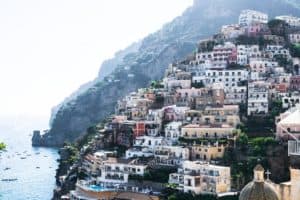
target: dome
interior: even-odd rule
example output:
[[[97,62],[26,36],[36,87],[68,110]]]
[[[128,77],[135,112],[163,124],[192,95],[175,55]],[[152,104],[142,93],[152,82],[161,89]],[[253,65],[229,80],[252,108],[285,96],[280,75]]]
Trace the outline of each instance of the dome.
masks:
[[[240,194],[239,200],[279,200],[278,196],[272,187],[272,186],[265,182],[257,182],[253,181],[249,183],[243,188],[243,189]]]
[[[279,200],[279,198],[276,192],[272,186],[271,184],[264,180],[264,169],[261,165],[257,165],[254,169],[254,180],[246,185],[243,189],[240,194],[239,200]]]

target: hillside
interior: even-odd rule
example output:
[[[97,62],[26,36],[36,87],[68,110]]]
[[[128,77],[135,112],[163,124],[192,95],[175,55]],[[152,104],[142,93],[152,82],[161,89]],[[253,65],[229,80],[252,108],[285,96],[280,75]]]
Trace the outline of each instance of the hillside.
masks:
[[[167,24],[160,30],[148,36],[138,43],[131,46],[119,53],[114,58],[104,62],[100,70],[98,78],[82,90],[73,94],[72,98],[68,98],[64,103],[58,106],[52,117],[50,131],[46,134],[42,136],[38,135],[34,135],[33,140],[33,145],[50,146],[60,146],[66,141],[73,141],[83,134],[88,127],[98,122],[113,111],[117,100],[129,92],[134,91],[138,88],[147,86],[150,81],[162,78],[165,68],[173,61],[182,59],[195,49],[197,41],[213,34],[218,31],[219,27],[225,24],[235,23],[241,10],[246,9],[254,9],[269,13],[271,17],[277,15],[287,14],[298,15],[300,10],[299,7],[300,1],[274,0],[256,0],[252,1],[240,0],[219,0],[209,1],[195,0],[193,6],[185,11],[181,16],[176,18],[171,22]]]

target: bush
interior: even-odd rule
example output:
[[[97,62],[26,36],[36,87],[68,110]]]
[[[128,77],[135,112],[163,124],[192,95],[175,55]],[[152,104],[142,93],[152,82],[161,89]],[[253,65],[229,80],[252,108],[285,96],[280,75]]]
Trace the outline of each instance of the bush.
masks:
[[[6,147],[6,145],[2,142],[0,142],[0,150],[4,150]]]

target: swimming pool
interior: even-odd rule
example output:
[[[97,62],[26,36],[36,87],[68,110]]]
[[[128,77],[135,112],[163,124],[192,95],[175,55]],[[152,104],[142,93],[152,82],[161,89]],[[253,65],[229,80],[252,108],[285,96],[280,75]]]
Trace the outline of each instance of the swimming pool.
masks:
[[[98,192],[109,190],[107,188],[97,185],[89,185],[89,188],[91,191]]]

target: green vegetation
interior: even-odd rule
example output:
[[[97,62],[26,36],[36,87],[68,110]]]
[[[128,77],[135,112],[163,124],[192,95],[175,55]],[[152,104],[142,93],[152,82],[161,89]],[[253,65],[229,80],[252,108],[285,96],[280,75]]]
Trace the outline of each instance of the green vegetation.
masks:
[[[284,36],[283,37],[286,35],[286,28],[287,26],[285,22],[281,20],[275,19],[273,19],[268,22],[268,26],[270,30],[272,35]]]
[[[1,142],[0,143],[0,151],[5,149],[6,147],[5,143]]]
[[[193,83],[192,82],[191,87],[198,88],[204,88],[205,86],[202,81],[198,83]]]
[[[198,52],[207,52],[212,51],[214,47],[216,44],[217,43],[213,40],[209,40],[211,41],[205,41],[199,44],[198,48]]]
[[[300,44],[294,44],[292,45],[291,45],[289,49],[292,56],[295,57],[300,57]]]
[[[164,85],[159,81],[152,81],[151,84],[151,88],[157,89],[164,88]]]
[[[214,138],[198,138],[192,139],[181,137],[177,140],[182,143],[192,144],[196,143],[197,144],[205,143],[203,144],[212,143],[218,142],[220,144],[226,144],[228,142],[227,138],[222,139]]]
[[[128,177],[132,180],[145,181],[150,181],[162,183],[167,183],[169,179],[169,174],[174,173],[178,170],[174,168],[161,168],[159,169],[150,169],[143,175],[145,176],[134,175],[130,175],[130,177]]]
[[[77,146],[73,144],[67,143],[66,143],[64,147],[64,148],[68,154],[68,159],[62,161],[63,163],[71,165],[75,163],[79,158],[79,151]]]

